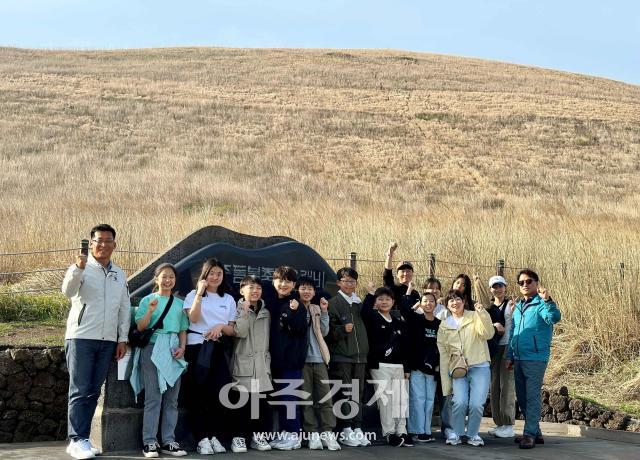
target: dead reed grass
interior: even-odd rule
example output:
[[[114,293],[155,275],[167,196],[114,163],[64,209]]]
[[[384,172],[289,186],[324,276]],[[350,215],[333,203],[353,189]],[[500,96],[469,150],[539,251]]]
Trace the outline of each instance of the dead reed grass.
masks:
[[[574,390],[620,407],[636,387],[640,345],[638,297],[640,178],[640,87],[592,77],[472,59],[392,51],[266,50],[196,48],[111,51],[38,51],[1,48],[0,63],[0,253],[75,246],[94,222],[111,222],[119,231],[118,242],[121,248],[158,251],[199,227],[215,224],[258,235],[288,235],[310,245],[330,259],[355,251],[364,259],[381,260],[390,239],[400,241],[400,257],[414,259],[419,278],[426,276],[428,252],[438,254],[438,274],[446,281],[461,270],[488,277],[497,258],[504,258],[509,267],[531,266],[538,270],[563,311],[548,380],[570,383]],[[66,266],[73,259],[69,253],[0,259],[1,271]],[[382,262],[361,262],[362,279],[379,279]],[[133,269],[142,265],[149,256],[118,254],[120,265]],[[617,263],[626,263],[625,279],[621,282]],[[512,281],[515,269],[506,270]],[[22,281],[32,288],[34,279]]]

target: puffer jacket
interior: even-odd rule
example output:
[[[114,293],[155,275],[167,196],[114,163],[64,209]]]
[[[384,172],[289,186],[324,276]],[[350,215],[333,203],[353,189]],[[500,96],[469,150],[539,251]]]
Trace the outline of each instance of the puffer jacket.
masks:
[[[465,310],[462,321],[457,329],[451,327],[446,320],[441,322],[437,335],[437,344],[440,355],[440,371],[443,395],[446,396],[452,393],[452,383],[450,375],[449,360],[453,352],[461,351],[466,360],[468,367],[490,361],[490,356],[487,341],[492,338],[495,332],[489,313],[483,309],[479,311]]]
[[[527,300],[520,300],[515,306],[512,317],[513,321],[509,343],[505,356],[505,360],[548,361],[550,356],[550,350],[553,332],[553,325],[561,320],[561,314],[555,302],[551,299],[546,302],[538,294]]]
[[[65,275],[61,289],[64,295],[71,300],[71,308],[68,315],[65,339],[88,339],[121,342],[127,342],[128,333],[131,319],[130,306],[130,301],[125,273],[121,268],[112,263],[109,269],[102,266],[93,256],[89,255],[85,269],[80,269],[74,264],[70,266]]]
[[[237,307],[237,317],[234,327],[235,336],[234,341],[234,351],[231,362],[232,375],[235,381],[244,388],[238,387],[240,391],[266,392],[273,390],[271,378],[271,356],[269,350],[269,343],[271,316],[263,301],[259,300],[260,306],[257,314],[251,308],[247,313],[242,306],[243,299],[239,299]],[[251,382],[252,378],[257,381],[258,387],[252,389]]]

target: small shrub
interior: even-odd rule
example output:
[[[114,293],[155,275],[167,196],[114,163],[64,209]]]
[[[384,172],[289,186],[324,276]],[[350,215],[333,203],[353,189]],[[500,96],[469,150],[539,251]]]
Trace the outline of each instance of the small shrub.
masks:
[[[481,204],[482,209],[489,210],[493,210],[502,209],[505,205],[505,200],[500,198],[491,198],[487,199],[484,199]]]
[[[17,321],[63,320],[68,312],[70,304],[69,300],[60,293],[36,294],[10,294],[4,289],[0,291],[0,321],[4,322]]]

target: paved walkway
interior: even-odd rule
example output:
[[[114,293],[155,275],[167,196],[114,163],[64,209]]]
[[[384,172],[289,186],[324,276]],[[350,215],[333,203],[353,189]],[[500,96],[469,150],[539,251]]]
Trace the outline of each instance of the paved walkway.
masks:
[[[305,448],[298,451],[279,451],[261,452],[250,450],[245,454],[215,454],[219,460],[238,456],[245,460],[294,460],[328,460],[339,459],[370,460],[377,459],[384,460],[467,459],[471,460],[492,459],[542,459],[601,460],[605,459],[618,460],[640,460],[640,434],[608,432],[589,430],[580,436],[580,428],[559,424],[543,424],[543,432],[545,436],[545,445],[529,450],[518,449],[512,439],[495,439],[485,434],[489,424],[485,422],[482,428],[486,444],[483,448],[466,445],[448,446],[440,438],[434,443],[412,447],[393,448],[386,446],[376,446],[364,448],[345,448],[340,452],[318,451],[311,451]],[[0,459],[26,459],[67,460],[71,458],[65,452],[66,442],[0,444]],[[141,452],[131,453],[108,453],[97,458],[124,459],[144,458]],[[183,459],[205,459],[210,457],[190,453]],[[596,436],[610,439],[600,439],[591,436]]]

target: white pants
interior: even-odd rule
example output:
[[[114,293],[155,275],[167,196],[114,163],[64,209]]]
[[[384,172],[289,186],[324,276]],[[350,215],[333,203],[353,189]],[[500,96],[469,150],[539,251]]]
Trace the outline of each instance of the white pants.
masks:
[[[395,434],[399,435],[407,433],[406,427],[408,411],[408,384],[404,377],[404,371],[402,365],[388,365],[380,364],[379,369],[371,369],[371,374],[375,389],[380,416],[383,437],[391,434]]]

